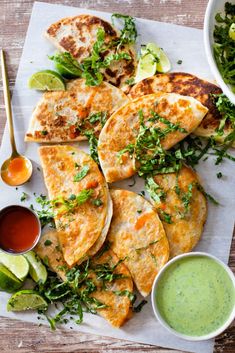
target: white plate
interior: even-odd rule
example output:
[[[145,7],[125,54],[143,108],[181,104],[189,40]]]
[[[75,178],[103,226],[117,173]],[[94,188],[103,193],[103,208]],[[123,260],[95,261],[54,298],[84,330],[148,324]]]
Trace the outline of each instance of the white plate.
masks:
[[[206,11],[205,15],[204,24],[204,43],[207,59],[211,70],[223,92],[230,100],[235,105],[235,94],[231,90],[229,86],[224,81],[219,71],[213,55],[213,46],[214,42],[213,35],[214,27],[216,22],[215,20],[215,16],[218,12],[223,13],[224,11],[224,6],[227,1],[217,0],[209,0]],[[234,3],[234,1],[230,0],[230,2]]]

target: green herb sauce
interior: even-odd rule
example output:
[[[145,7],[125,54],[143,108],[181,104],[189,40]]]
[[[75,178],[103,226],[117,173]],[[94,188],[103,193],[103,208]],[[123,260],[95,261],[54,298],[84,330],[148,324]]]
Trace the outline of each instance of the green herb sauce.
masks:
[[[157,287],[156,296],[156,305],[162,317],[170,327],[179,332],[191,336],[200,336],[208,334],[221,327],[226,321],[234,308],[235,302],[235,289],[231,279],[223,267],[214,260],[203,256],[189,257],[181,259],[169,266],[160,279]]]

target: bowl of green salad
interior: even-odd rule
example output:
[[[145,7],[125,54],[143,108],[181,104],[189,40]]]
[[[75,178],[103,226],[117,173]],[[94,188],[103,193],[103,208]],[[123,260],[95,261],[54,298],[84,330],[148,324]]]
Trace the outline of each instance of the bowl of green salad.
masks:
[[[207,57],[211,70],[223,92],[230,100],[235,105],[235,4],[234,0],[227,1],[217,0],[209,0],[205,15],[204,26],[204,43]]]

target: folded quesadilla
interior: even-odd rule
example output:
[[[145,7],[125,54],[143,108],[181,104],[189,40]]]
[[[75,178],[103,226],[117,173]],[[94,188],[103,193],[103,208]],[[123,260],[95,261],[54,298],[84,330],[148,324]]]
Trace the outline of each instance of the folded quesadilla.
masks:
[[[136,99],[122,107],[112,115],[103,128],[99,137],[98,148],[98,153],[101,166],[107,182],[113,182],[130,177],[136,172],[134,153],[136,143],[140,138],[145,128],[152,128],[151,134],[155,145],[160,141],[161,147],[167,150],[183,139],[194,130],[200,123],[208,110],[202,104],[192,97],[187,97],[172,93],[166,93],[158,92],[158,93],[145,96]]]
[[[111,189],[110,192],[113,203],[114,210],[111,224],[107,239],[110,243],[110,247],[124,263],[129,270],[137,288],[142,295],[146,296],[150,293],[154,279],[158,272],[167,261],[169,256],[169,245],[161,222],[156,212],[148,201],[135,193],[125,190],[121,190]]]
[[[98,137],[103,125],[113,112],[129,101],[126,95],[119,89],[109,84],[104,82],[100,85],[95,87],[87,86],[84,79],[76,79],[68,83],[66,91],[45,92],[33,112],[29,128],[25,137],[25,141],[57,143],[62,142],[86,140],[85,132],[92,129]]]
[[[208,81],[199,78],[191,74],[178,72],[175,73],[159,74],[143,80],[132,87],[129,93],[131,98],[134,99],[141,96],[151,94],[160,91],[170,93],[174,92],[186,96],[192,96],[208,108],[208,112],[200,124],[194,132],[195,135],[206,137],[216,136],[217,141],[222,142],[227,135],[233,130],[230,123],[226,122],[223,136],[218,136],[216,130],[219,126],[222,117],[214,102],[213,94],[221,94],[222,90],[216,85]]]
[[[83,261],[89,253],[93,254],[99,250],[105,239],[108,230],[112,215],[112,203],[110,199],[107,184],[97,165],[88,154],[72,146],[59,145],[53,146],[45,146],[39,148],[39,153],[42,165],[45,182],[54,212],[54,217],[64,258],[68,265],[72,266],[77,263]]]
[[[119,35],[118,31],[109,23],[98,17],[90,15],[79,15],[79,16],[64,18],[53,24],[47,29],[45,35],[55,46],[57,48],[63,52],[69,52],[80,64],[85,59],[91,55],[93,47],[97,39],[98,29],[103,29],[105,33],[105,43],[107,47],[105,51],[102,53],[103,59],[107,58],[111,55],[118,53],[127,53],[131,59],[124,59],[112,61],[112,63],[108,67],[101,70],[106,81],[118,87],[125,85],[126,80],[130,78],[134,75],[136,66],[136,58],[135,52],[132,46],[127,44],[123,44],[118,49],[111,44],[118,41]]]
[[[120,293],[127,293],[131,294],[133,290],[133,283],[129,271],[123,263],[118,264],[119,260],[115,254],[110,250],[103,250],[97,257],[90,258],[89,267],[89,272],[88,279],[96,286],[96,290],[89,295],[107,306],[106,308],[96,309],[98,313],[108,321],[113,327],[119,327],[124,324],[126,320],[130,317],[130,310],[131,302],[128,295],[120,295]],[[58,233],[55,231],[50,231],[42,236],[35,250],[36,252],[42,260],[46,260],[51,270],[56,273],[65,282],[67,278],[66,276],[67,268],[58,241]],[[102,270],[102,266],[112,268],[117,265],[114,270],[113,273],[119,277],[105,283],[105,289],[104,286],[104,282],[98,279],[94,271]],[[49,245],[45,246],[44,243],[49,241]],[[82,287],[82,289],[86,289],[86,287]]]
[[[189,252],[194,248],[200,239],[203,231],[203,227],[207,216],[207,204],[206,199],[202,191],[197,174],[190,167],[183,166],[178,173],[159,174],[153,177],[154,181],[159,186],[162,196],[159,202],[151,200],[158,212],[163,224],[170,247],[170,256],[171,258],[182,253]]]

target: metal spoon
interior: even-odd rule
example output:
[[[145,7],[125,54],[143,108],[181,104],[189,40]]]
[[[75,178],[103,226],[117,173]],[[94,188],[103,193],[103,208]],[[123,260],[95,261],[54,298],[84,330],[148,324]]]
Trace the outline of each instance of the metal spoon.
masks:
[[[16,148],[14,133],[12,114],[11,103],[10,93],[6,66],[4,52],[5,51],[1,50],[1,58],[2,76],[3,84],[4,98],[7,120],[9,129],[11,148],[12,146],[12,153],[9,159],[8,159],[2,164],[1,169],[1,176],[3,181],[7,184],[11,186],[18,186],[23,184],[29,180],[32,174],[32,170],[33,170],[31,161],[26,157],[22,155],[19,154]],[[15,158],[21,158],[25,161],[24,162],[27,169],[27,179],[25,179],[20,183],[14,183],[14,180],[11,184],[8,179],[8,177],[6,180],[6,173],[8,169],[9,165]]]

